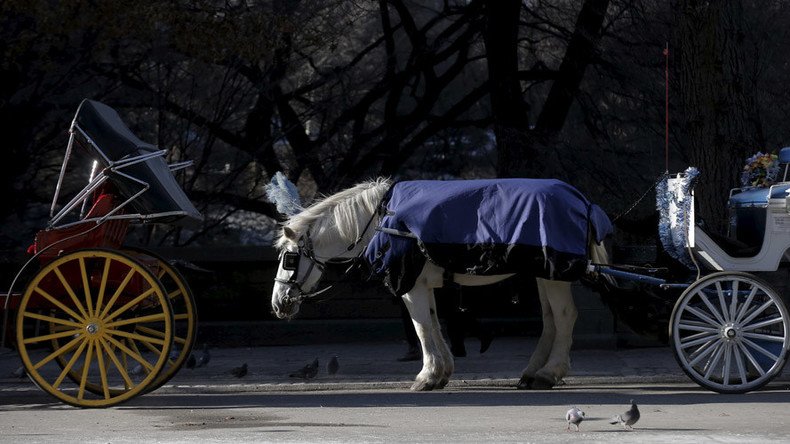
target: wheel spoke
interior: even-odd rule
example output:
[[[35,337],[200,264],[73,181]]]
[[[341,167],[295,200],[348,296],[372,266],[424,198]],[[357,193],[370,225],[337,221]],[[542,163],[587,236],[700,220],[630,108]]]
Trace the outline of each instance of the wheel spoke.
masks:
[[[59,280],[61,284],[66,291],[69,296],[74,304],[83,316],[81,317],[75,317],[81,319],[88,317],[89,315],[83,305],[79,300],[74,291],[68,283],[58,267],[55,267],[53,271]]]
[[[740,309],[734,321],[734,323],[738,324],[745,314],[750,306],[752,301],[756,295],[758,288],[756,285],[753,285],[751,290],[749,294]]]
[[[707,322],[709,325],[719,327],[721,324],[715,321],[700,310],[695,307],[690,306],[686,306],[686,310],[705,322]]]
[[[103,308],[99,317],[106,318],[107,314],[118,298],[123,292],[131,279],[136,272],[132,267],[127,273],[125,277],[112,296],[105,307]]]
[[[717,344],[716,349],[711,359],[703,368],[705,371],[704,378],[709,380],[712,373],[716,367],[724,352],[725,347],[724,343],[721,342]]]
[[[782,343],[786,340],[784,336],[776,336],[765,334],[753,333],[749,333],[745,332],[741,334],[745,338],[755,339],[760,340],[774,342]]]
[[[748,383],[747,378],[745,366],[737,343],[733,347],[733,352],[736,361],[736,365],[738,369],[738,373],[742,384]]]
[[[69,373],[84,350],[88,342],[87,340],[82,340],[79,346],[69,361],[64,367],[58,377],[52,385],[53,388],[58,389],[63,380]]]
[[[712,333],[719,333],[719,328],[712,327],[704,325],[697,325],[690,323],[684,322],[678,323],[678,328],[683,330]]]
[[[90,279],[86,270],[84,258],[80,257],[78,260],[80,268],[80,271],[83,283],[87,312],[92,315],[93,315],[92,299],[91,294],[89,281]]]
[[[767,319],[757,323],[747,325],[741,328],[742,331],[750,331],[756,329],[783,322],[783,319],[780,315],[779,317]]]
[[[86,352],[85,361],[82,371],[79,387],[77,399],[82,400],[84,399],[86,383],[87,383],[94,345],[94,341],[90,340],[88,343]]]
[[[689,366],[693,367],[703,359],[717,349],[718,343],[717,341],[711,340],[696,350],[687,357],[691,358],[695,354],[697,355],[689,362]]]
[[[166,341],[156,338],[141,335],[120,330],[116,330],[108,329],[107,333],[112,335],[134,340],[151,343],[151,344],[164,345]]]
[[[124,382],[126,388],[130,388],[134,386],[133,382],[129,376],[124,365],[120,362],[118,358],[115,354],[112,347],[104,339],[100,338],[99,341],[102,347],[117,369]]]
[[[109,273],[111,262],[108,256],[105,260],[100,286],[95,307],[95,312],[100,314],[106,290],[106,286],[109,279]]]
[[[730,321],[730,318],[728,309],[724,299],[724,291],[721,286],[721,282],[716,282],[715,285],[719,303],[721,316],[723,317],[723,323]],[[733,296],[736,294],[734,290],[737,290],[737,280],[732,282],[734,287],[732,290]]]
[[[742,324],[747,324],[752,320],[759,314],[766,310],[769,307],[774,304],[773,300],[769,300],[765,302],[765,303],[755,310],[745,318],[742,322]]]
[[[732,342],[727,342],[724,344],[725,346],[724,363],[722,371],[722,377],[724,386],[730,385],[730,376],[732,357]]]
[[[109,385],[107,378],[107,367],[104,360],[104,354],[102,348],[100,344],[97,339],[95,346],[97,362],[99,370],[100,381],[102,390],[102,394],[105,400],[110,399]],[[98,305],[97,310],[98,312]]]
[[[736,342],[743,355],[745,355],[754,368],[759,372],[761,376],[765,376],[765,372],[760,364],[756,360],[752,353],[748,350],[744,344],[740,342]]]
[[[718,334],[708,334],[708,335],[692,340],[686,342],[682,341],[680,343],[681,348],[684,349],[698,345],[703,344],[707,342],[715,340],[718,336]]]
[[[65,330],[55,333],[40,336],[25,338],[23,341],[24,344],[30,344],[57,339],[69,337],[80,334],[82,331],[82,329],[74,329],[72,330]]]
[[[150,372],[154,367],[139,354],[133,351],[111,336],[106,339],[114,345],[123,352],[126,356],[130,357],[142,365],[146,369]]]
[[[702,291],[698,291],[697,293],[702,301],[706,305],[710,312],[716,319],[720,325],[725,323],[725,321],[721,315],[718,311],[709,300],[706,294]],[[721,295],[721,289],[717,282],[716,289],[717,287],[717,293]]]
[[[50,295],[45,291],[39,287],[35,287],[35,292],[42,296],[48,301],[70,316],[70,317],[79,321],[83,321],[85,319],[83,317],[72,310],[65,305],[56,298]],[[33,317],[29,313],[25,313],[25,316]]]
[[[139,295],[111,314],[105,317],[105,322],[108,322],[114,319],[119,315],[137,305],[144,300],[152,295],[157,289],[151,286],[149,289]]]
[[[780,358],[761,346],[750,340],[746,338],[741,339],[745,345],[747,345],[775,362]]]
[[[158,330],[153,329],[145,326],[136,326],[135,331],[139,333],[143,333],[157,338],[163,339],[166,337],[164,333]]]
[[[67,353],[72,350],[75,345],[79,342],[85,339],[81,337],[77,337],[65,345],[56,350],[32,366],[37,370],[51,361],[56,358]]]
[[[741,281],[737,280],[733,280],[732,295],[730,303],[729,315],[728,320],[734,323],[737,313],[737,309],[739,294],[739,285]]]
[[[26,318],[30,318],[55,324],[80,329],[82,328],[82,324],[65,319],[40,314],[31,312],[25,312],[24,315]]]
[[[138,323],[145,323],[162,321],[166,320],[167,316],[163,313],[156,313],[158,314],[147,315],[134,318],[129,318],[107,323],[104,325],[108,328],[114,328],[122,326],[127,325]]]

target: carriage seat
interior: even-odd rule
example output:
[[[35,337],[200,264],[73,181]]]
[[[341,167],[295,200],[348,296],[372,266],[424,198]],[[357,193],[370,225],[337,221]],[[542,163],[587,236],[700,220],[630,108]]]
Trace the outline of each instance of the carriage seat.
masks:
[[[781,148],[778,161],[785,166],[783,181],[771,187],[749,188],[736,189],[732,191],[728,202],[729,220],[729,234],[727,238],[718,239],[723,249],[733,257],[749,257],[755,255],[762,245],[765,234],[766,217],[770,207],[788,212],[788,201],[790,197],[790,182],[787,182],[787,169],[790,162],[790,147]]]
[[[125,238],[129,224],[129,220],[117,219],[107,220],[97,227],[90,219],[97,219],[110,213],[116,206],[116,195],[108,193],[101,193],[95,200],[92,206],[85,216],[82,222],[57,228],[49,228],[39,231],[36,235],[34,243],[27,250],[28,254],[34,255],[54,244],[58,243],[57,247],[43,253],[40,257],[42,264],[50,261],[65,251],[72,251],[77,249],[102,247],[109,248],[120,248]]]

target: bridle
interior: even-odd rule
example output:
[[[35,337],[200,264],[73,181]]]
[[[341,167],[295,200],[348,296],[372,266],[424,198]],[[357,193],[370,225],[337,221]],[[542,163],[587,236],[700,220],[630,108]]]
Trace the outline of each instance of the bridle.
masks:
[[[349,265],[341,277],[341,279],[349,274],[352,270],[358,266],[365,249],[361,250],[356,256],[349,258],[334,257],[324,261],[317,259],[309,229],[298,239],[296,251],[284,251],[281,256],[282,269],[293,272],[288,279],[275,278],[274,281],[289,287],[282,302],[287,305],[300,303],[305,300],[314,298],[332,288],[332,284],[315,291],[305,291],[303,286],[315,267],[321,272],[316,285],[320,282],[327,267],[331,265]],[[373,221],[378,215],[380,211],[374,211],[361,233],[345,250],[352,251],[363,239]],[[299,265],[303,256],[310,262],[307,270],[300,280],[299,276]]]

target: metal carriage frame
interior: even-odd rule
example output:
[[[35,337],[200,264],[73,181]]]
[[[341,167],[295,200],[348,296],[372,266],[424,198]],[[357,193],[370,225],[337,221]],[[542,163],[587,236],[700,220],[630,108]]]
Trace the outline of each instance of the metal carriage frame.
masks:
[[[186,161],[169,165],[165,162],[166,152],[137,138],[112,107],[87,99],[80,104],[69,130],[70,135],[50,209],[50,219],[46,228],[38,232],[34,243],[28,251],[33,255],[17,274],[4,301],[2,343],[6,344],[6,333],[11,333],[26,373],[42,389],[65,403],[80,407],[109,407],[155,389],[166,383],[179,369],[189,356],[196,336],[197,314],[193,295],[185,279],[167,260],[152,252],[123,245],[130,223],[160,223],[193,226],[203,218],[180,187],[172,172],[192,164]],[[77,147],[95,158],[87,184],[64,204],[59,205],[73,152]],[[14,293],[16,282],[33,263],[40,265],[21,293]],[[8,330],[9,314],[14,310],[14,330]]]
[[[664,199],[665,213],[661,215],[666,232],[662,238],[666,251],[689,266],[690,271],[696,272],[696,279],[683,283],[670,282],[637,268],[626,268],[605,264],[590,264],[591,272],[662,287],[682,289],[682,294],[675,303],[669,322],[668,336],[675,359],[687,376],[702,387],[721,393],[744,393],[761,388],[781,373],[790,352],[790,314],[780,292],[762,278],[752,273],[776,271],[781,263],[790,261],[790,184],[788,177],[790,162],[790,148],[784,148],[779,155],[780,162],[786,164],[783,181],[765,189],[741,188],[732,190],[729,199],[731,231],[726,237],[711,235],[695,220],[693,187],[698,173],[694,168],[667,178],[657,198]],[[756,193],[759,197],[748,204],[764,218],[756,228],[763,230],[759,244],[745,245],[736,238],[734,225],[739,218],[737,205],[738,195],[745,192]]]

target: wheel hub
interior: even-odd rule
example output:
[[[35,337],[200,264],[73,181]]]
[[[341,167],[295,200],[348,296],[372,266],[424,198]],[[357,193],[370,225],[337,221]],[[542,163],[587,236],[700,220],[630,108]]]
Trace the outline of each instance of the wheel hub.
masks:
[[[722,335],[724,339],[731,340],[735,339],[738,335],[738,331],[737,330],[734,326],[730,325],[724,327],[722,331]]]
[[[101,329],[100,326],[99,322],[92,320],[93,321],[89,321],[85,327],[85,329],[90,335],[94,335],[98,334]]]

